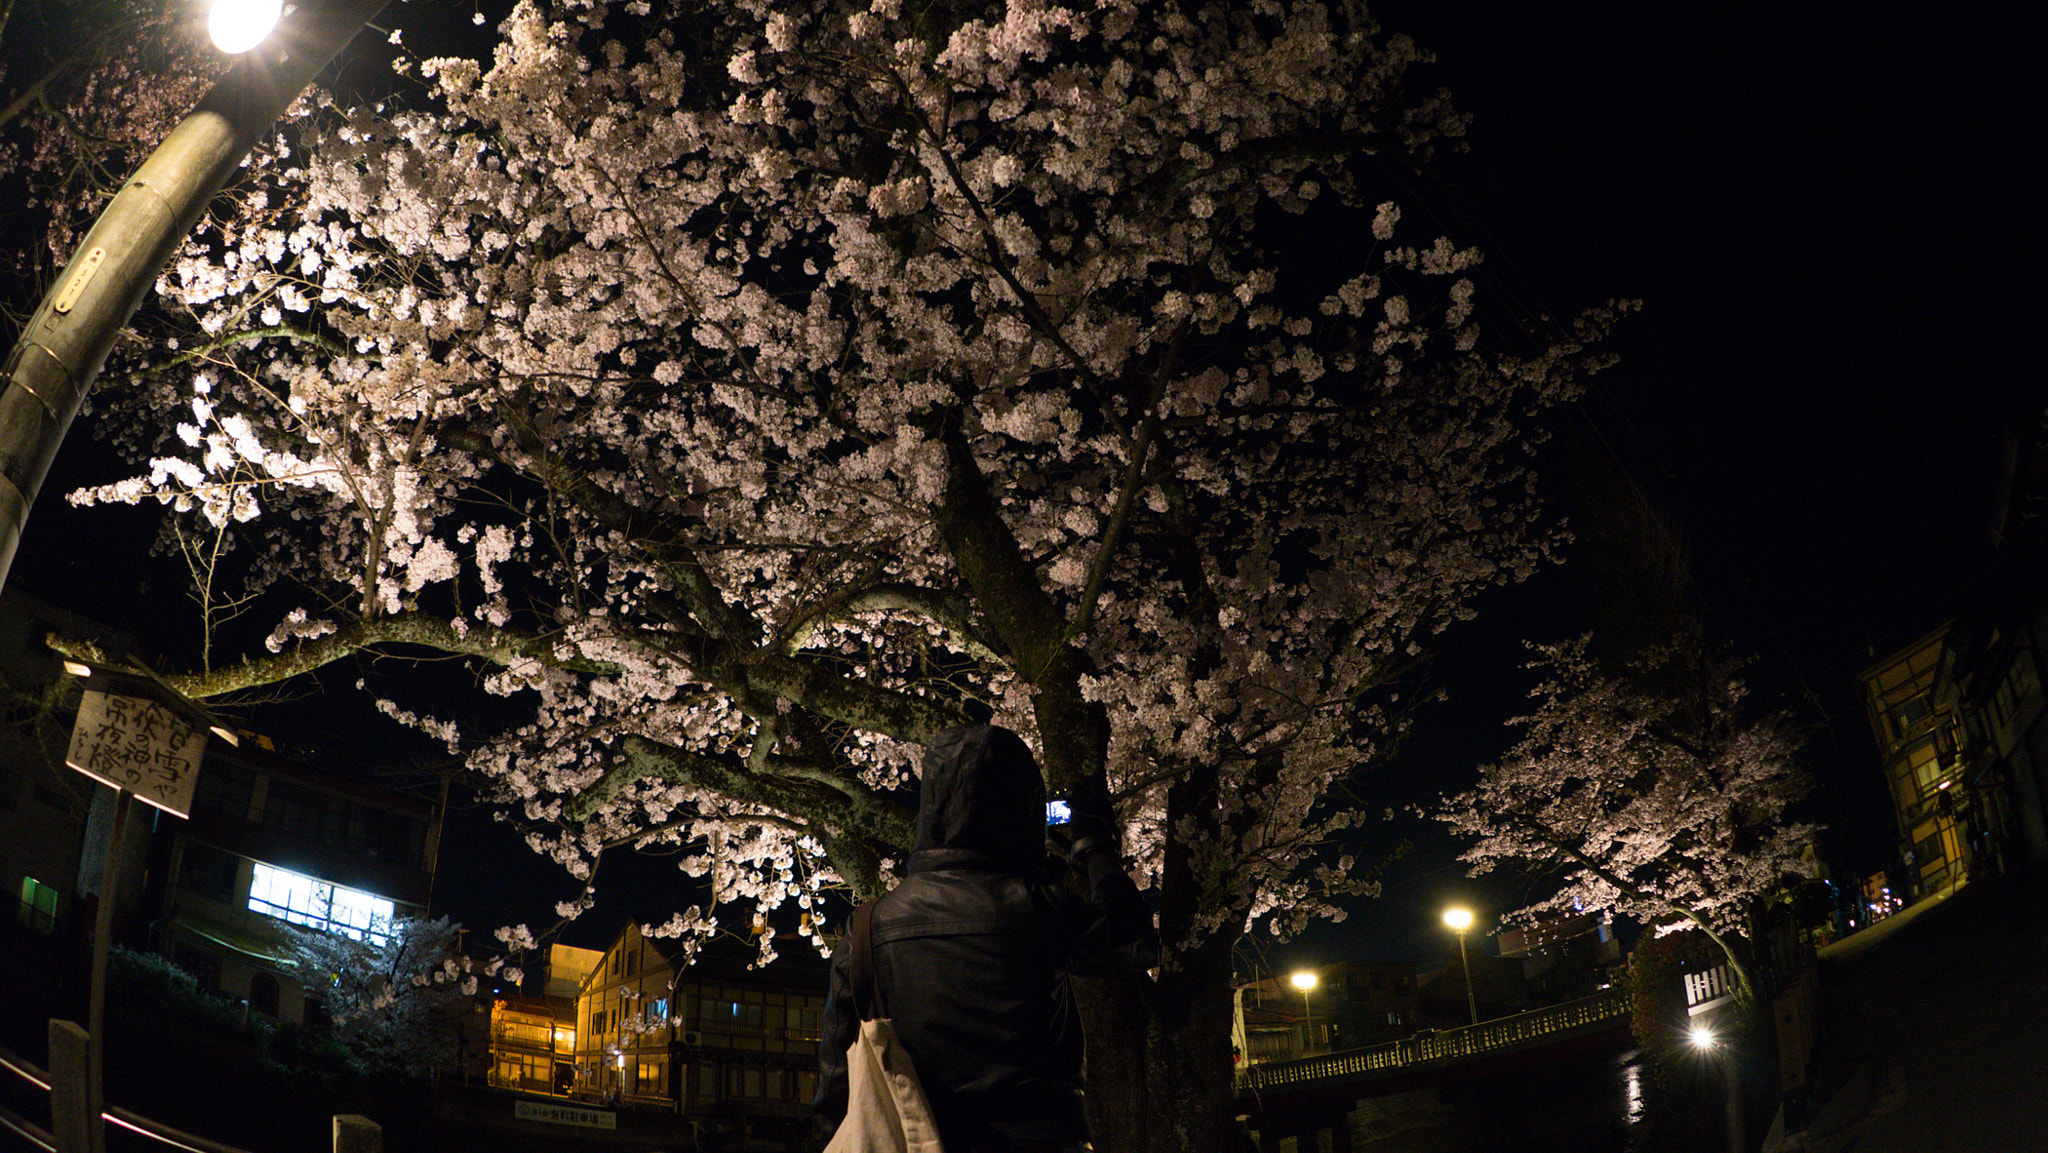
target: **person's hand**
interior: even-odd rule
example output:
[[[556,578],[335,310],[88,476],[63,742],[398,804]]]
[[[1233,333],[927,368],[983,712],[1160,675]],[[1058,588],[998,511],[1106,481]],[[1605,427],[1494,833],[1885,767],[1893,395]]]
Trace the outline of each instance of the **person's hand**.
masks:
[[[1120,851],[1120,838],[1113,805],[1104,779],[1099,773],[1079,779],[1067,795],[1072,816],[1066,827],[1070,853],[1081,853],[1096,848],[1106,848],[1114,852]]]

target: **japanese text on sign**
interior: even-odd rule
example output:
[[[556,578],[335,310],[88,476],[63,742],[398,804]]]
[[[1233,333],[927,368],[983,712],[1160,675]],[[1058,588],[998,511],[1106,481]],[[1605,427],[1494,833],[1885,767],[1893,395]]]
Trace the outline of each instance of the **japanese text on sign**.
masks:
[[[113,787],[130,791],[140,799],[181,816],[188,816],[206,743],[205,736],[165,706],[151,701],[87,690],[83,695],[67,756],[68,765]]]
[[[570,1106],[535,1103],[521,1100],[515,1102],[515,1119],[530,1120],[601,1129],[617,1129],[617,1115],[607,1111]]]

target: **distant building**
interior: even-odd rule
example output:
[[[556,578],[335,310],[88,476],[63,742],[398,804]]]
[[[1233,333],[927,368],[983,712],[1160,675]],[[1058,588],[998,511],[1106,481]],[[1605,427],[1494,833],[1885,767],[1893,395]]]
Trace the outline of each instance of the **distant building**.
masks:
[[[131,642],[110,627],[11,589],[0,595],[0,906],[0,953],[66,952],[82,942],[91,925],[81,922],[80,851],[96,784],[63,764],[70,731],[69,715],[47,711],[46,691],[61,675],[61,661],[42,641],[51,632],[91,638],[110,650],[125,650]],[[144,832],[138,825],[131,838],[131,847],[141,846]],[[131,893],[140,893],[140,877],[132,878]]]
[[[364,937],[395,916],[425,914],[438,850],[441,809],[436,801],[333,773],[280,754],[263,736],[209,734],[188,818],[133,804],[121,848],[120,891],[115,900],[115,942],[168,954],[207,986],[244,1002],[253,1011],[295,1023],[306,1016],[306,998],[283,964],[285,923]],[[118,653],[126,646],[87,619],[10,591],[0,602],[0,667],[13,708],[0,743],[0,881],[20,897],[13,922],[22,933],[87,941],[90,926],[83,921],[106,857],[115,792],[63,764],[72,721],[69,702],[57,707],[47,692],[65,666],[42,642],[49,632],[96,639]],[[116,673],[110,692],[153,691],[146,677]],[[88,687],[108,678],[102,670],[86,678]]]
[[[1522,961],[1522,976],[1538,1002],[1559,1003],[1592,994],[1614,983],[1615,970],[1622,960],[1621,944],[1615,936],[1611,915],[1603,910],[1595,912],[1570,912],[1553,914],[1527,927],[1501,930],[1499,941],[1501,958]]]
[[[375,936],[395,916],[425,916],[437,857],[441,809],[436,802],[318,769],[273,752],[262,738],[249,736],[238,746],[210,744],[190,819],[162,818],[152,856],[161,863],[161,888],[153,892],[149,917],[155,945],[209,986],[246,1001],[252,1009],[291,1022],[306,1016],[305,995],[281,964],[285,941],[280,925],[290,924],[353,936]]]
[[[543,990],[539,997],[509,994],[492,1001],[490,1036],[491,1060],[490,1085],[552,1096],[569,1096],[575,1091],[575,1077],[578,1000],[583,982],[605,959],[602,951],[555,944],[550,947],[544,974],[535,974]]]
[[[2031,436],[2011,441],[1990,525],[1997,556],[1986,581],[1946,634],[1941,673],[1963,719],[1963,755],[1968,765],[1968,800],[1996,798],[2003,811],[1965,822],[1976,837],[1965,836],[1978,856],[2002,872],[2021,862],[2048,864],[2048,704],[2042,687],[2048,682],[2048,530],[2048,423],[2037,422]]]
[[[1417,989],[1425,1026],[1441,1030],[1470,1025],[1474,1006],[1481,1021],[1525,1011],[1535,1003],[1524,975],[1524,964],[1521,958],[1486,955],[1474,951],[1462,960],[1453,949],[1439,968],[1417,972]],[[1466,975],[1470,971],[1472,998],[1468,1004]]]
[[[1946,625],[1871,665],[1862,675],[1866,704],[1902,841],[1900,854],[1909,871],[1910,896],[1915,898],[1961,879],[1970,863],[1957,803],[1963,792],[1953,791],[1968,778],[1959,754],[1962,730],[1952,693],[1943,691],[1939,676]]]
[[[1315,984],[1305,991],[1293,983],[1293,973],[1250,981],[1239,987],[1234,1044],[1242,1060],[1252,1063],[1293,1059],[1301,1056],[1375,1044],[1408,1036],[1423,1023],[1413,965],[1342,962],[1303,970],[1316,976]]]
[[[718,943],[707,946],[688,967],[679,967],[675,944],[629,924],[583,981],[577,1006],[575,1095],[588,1099],[678,1112],[694,1120],[697,1130],[722,1140],[801,1150],[811,1141],[811,1105],[816,1093],[827,969],[804,942],[791,942],[778,962],[764,969],[747,969],[748,952]]]
[[[2048,864],[2048,631],[2048,422],[2036,422],[2031,431],[2010,441],[1989,528],[1997,553],[1974,598],[1946,625],[1873,665],[1863,676],[1871,724],[1878,739],[1902,840],[1911,898],[1973,874],[2006,872],[2022,864]]]
[[[2048,861],[2048,829],[2043,823],[2044,766],[2048,766],[2048,708],[2044,708],[2040,645],[2048,640],[2048,586],[2034,598],[1987,596],[1965,614],[1875,664],[1863,674],[1869,718],[1879,747],[1901,839],[1900,857],[1906,866],[1907,898],[1914,899],[1974,875],[2003,873],[2023,860]]]

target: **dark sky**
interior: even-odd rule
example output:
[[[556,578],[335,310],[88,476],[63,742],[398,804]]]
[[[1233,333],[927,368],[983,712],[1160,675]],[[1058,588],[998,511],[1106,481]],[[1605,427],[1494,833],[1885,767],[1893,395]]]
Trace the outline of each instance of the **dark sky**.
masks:
[[[2041,314],[2041,239],[2021,154],[2038,148],[2041,125],[2023,76],[2035,65],[2005,11],[1979,4],[1678,5],[1410,0],[1376,5],[1382,21],[1439,54],[1435,73],[1474,118],[1471,150],[1421,193],[1443,222],[1488,250],[1481,288],[1531,325],[1612,296],[1645,302],[1615,342],[1623,358],[1566,420],[1558,472],[1581,481],[1633,487],[1677,529],[1710,626],[1753,659],[1753,680],[1808,730],[1807,765],[1820,785],[1809,815],[1832,826],[1827,848],[1845,873],[1880,868],[1894,836],[1856,678],[1872,658],[1913,640],[1962,606],[1985,559],[1993,487],[2004,436],[2042,417],[2042,376],[2022,344]],[[1393,795],[1421,801],[1498,750],[1523,687],[1511,670],[1520,637],[1557,638],[1588,622],[1595,589],[1568,569],[1491,601],[1477,626],[1452,640],[1451,701],[1426,719],[1388,783]],[[1413,839],[1413,852],[1388,872],[1386,895],[1339,928],[1270,951],[1279,968],[1344,953],[1441,962],[1455,947],[1437,917],[1454,898],[1496,915],[1522,901],[1515,883],[1463,879],[1449,842],[1420,821],[1399,821],[1388,840]],[[1583,527],[1600,509],[1563,498]]]
[[[1413,190],[1420,213],[1488,251],[1480,286],[1499,318],[1540,336],[1553,318],[1612,296],[1646,303],[1615,342],[1624,359],[1563,421],[1561,472],[1636,492],[1671,521],[1684,543],[1710,624],[1755,658],[1758,685],[1811,726],[1810,766],[1823,787],[1814,809],[1838,831],[1830,847],[1846,868],[1876,868],[1889,848],[1888,818],[1854,676],[1874,655],[1906,643],[1958,608],[1979,569],[2001,437],[2041,416],[2041,372],[2021,351],[2022,321],[2041,314],[2041,244],[2021,158],[2039,150],[2040,124],[2022,80],[2032,41],[1989,4],[1661,5],[1619,2],[1403,0],[1376,6],[1383,22],[1439,54],[1433,73],[1475,118],[1471,151]],[[1423,801],[1499,750],[1522,690],[1514,670],[1521,637],[1556,638],[1584,622],[1588,585],[1560,573],[1488,602],[1480,625],[1451,638],[1452,702],[1435,712],[1388,780],[1389,804]],[[1332,952],[1436,960],[1451,946],[1435,917],[1456,896],[1498,914],[1516,892],[1463,881],[1446,842],[1418,822],[1396,822],[1386,844],[1411,836],[1415,851],[1387,873],[1388,893],[1337,930],[1271,951],[1266,964],[1329,959]],[[88,457],[81,428],[38,505],[13,580],[25,589],[83,610],[146,623],[175,591],[160,584],[137,596],[135,574],[84,542],[121,539],[128,509],[82,519],[56,503]],[[562,882],[519,881],[529,912],[469,899],[497,883],[508,848],[465,818],[452,825],[440,889],[450,912],[486,928],[500,916],[542,924]],[[602,904],[599,916],[653,915],[670,886],[663,871],[631,867],[632,908]]]

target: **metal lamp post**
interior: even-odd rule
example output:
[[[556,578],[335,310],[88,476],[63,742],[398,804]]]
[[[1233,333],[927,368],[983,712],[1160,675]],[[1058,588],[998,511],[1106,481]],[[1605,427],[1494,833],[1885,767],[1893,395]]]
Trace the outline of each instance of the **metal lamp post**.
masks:
[[[1744,1153],[1746,1146],[1744,1138],[1744,1108],[1741,1089],[1741,1072],[1737,1065],[1737,1054],[1732,1044],[1725,1043],[1709,1025],[1700,1022],[1689,1029],[1689,1040],[1697,1051],[1719,1057],[1724,1081],[1725,1147],[1728,1153]]]
[[[117,337],[212,199],[296,97],[380,8],[385,0],[341,0],[303,7],[278,28],[280,0],[221,0],[208,22],[215,43],[244,57],[165,138],[105,207],[21,333],[6,360],[0,394],[0,589],[4,587],[36,496],[65,435]],[[104,1047],[98,989],[104,961],[95,964],[91,1030],[52,1021],[53,1069],[59,1040],[72,1053],[83,1042],[84,1101],[61,1108],[67,1148],[104,1149],[102,1066]],[[111,927],[111,883],[102,885],[95,949],[103,957]],[[109,854],[119,854],[120,806]]]
[[[181,121],[106,206],[22,332],[5,363],[5,388],[0,390],[0,588],[5,585],[29,513],[62,440],[117,337],[214,196],[304,88],[386,0],[331,0],[301,5],[270,35],[257,37],[241,61]],[[236,22],[216,13],[217,42],[238,43]]]
[[[1466,934],[1473,922],[1473,913],[1468,909],[1461,907],[1452,907],[1444,912],[1442,921],[1457,934],[1468,1002],[1468,1009],[1471,1024],[1476,1025],[1479,1021],[1476,1010],[1476,998],[1473,987],[1466,945]]]
[[[1312,1045],[1313,1034],[1311,993],[1318,983],[1318,975],[1310,969],[1294,972],[1290,977],[1290,983],[1300,991],[1303,997],[1304,1007],[1303,1055],[1306,1056]]]

